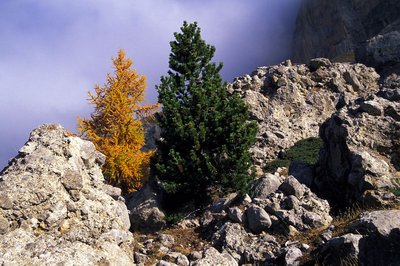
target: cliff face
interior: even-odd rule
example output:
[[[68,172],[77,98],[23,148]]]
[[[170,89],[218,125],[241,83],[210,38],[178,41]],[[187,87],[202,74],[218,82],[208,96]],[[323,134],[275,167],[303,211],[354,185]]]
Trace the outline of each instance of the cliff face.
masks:
[[[352,61],[356,60],[377,67],[400,62],[400,1],[396,0],[338,0],[334,1],[326,0],[304,0],[297,19],[294,40],[293,60],[297,62],[306,62],[315,57],[325,57],[339,61]]]

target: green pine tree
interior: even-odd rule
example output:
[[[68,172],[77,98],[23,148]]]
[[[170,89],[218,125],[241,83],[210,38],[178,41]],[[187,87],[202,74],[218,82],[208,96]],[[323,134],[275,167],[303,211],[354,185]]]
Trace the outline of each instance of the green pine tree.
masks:
[[[162,182],[167,195],[167,203],[176,207],[190,202],[200,206],[210,200],[211,192],[246,191],[252,176],[248,171],[251,164],[251,156],[249,149],[254,142],[257,129],[256,123],[248,121],[249,117],[248,109],[244,102],[237,96],[228,94],[226,87],[226,82],[222,82],[219,72],[222,67],[221,63],[217,64],[210,62],[216,52],[214,47],[205,43],[200,34],[200,29],[196,23],[189,24],[185,21],[180,33],[175,33],[175,41],[170,42],[171,50],[168,76],[161,77],[161,83],[157,88],[159,95],[159,101],[162,105],[162,112],[156,116],[161,130],[161,139],[158,145],[158,155],[154,157],[152,168],[153,174]]]

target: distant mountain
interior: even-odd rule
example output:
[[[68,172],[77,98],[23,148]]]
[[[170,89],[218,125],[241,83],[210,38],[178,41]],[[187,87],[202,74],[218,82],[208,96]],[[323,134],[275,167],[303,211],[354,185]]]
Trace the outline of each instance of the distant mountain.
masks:
[[[400,61],[400,0],[304,0],[300,9],[296,24],[293,48],[293,60],[296,62],[308,62],[311,58],[322,57],[330,58],[335,61],[354,61],[361,62],[379,69],[390,66],[398,65]]]

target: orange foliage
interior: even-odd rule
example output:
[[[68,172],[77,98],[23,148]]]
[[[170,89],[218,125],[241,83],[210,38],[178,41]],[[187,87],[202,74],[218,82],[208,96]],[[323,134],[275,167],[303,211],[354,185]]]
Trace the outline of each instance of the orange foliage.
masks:
[[[133,191],[139,188],[147,178],[150,158],[154,152],[150,151],[146,152],[141,151],[145,141],[142,120],[152,114],[157,108],[159,104],[149,105],[141,105],[144,101],[144,95],[146,84],[145,76],[138,74],[135,69],[131,69],[132,62],[129,58],[125,58],[125,52],[120,50],[117,58],[112,60],[115,68],[114,75],[107,74],[107,83],[102,87],[97,85],[95,88],[95,94],[89,93],[89,102],[95,106],[90,119],[78,119],[78,129],[86,139],[91,140],[95,145],[98,150],[107,156],[105,164],[103,167],[103,173],[111,184],[121,186],[124,191]]]

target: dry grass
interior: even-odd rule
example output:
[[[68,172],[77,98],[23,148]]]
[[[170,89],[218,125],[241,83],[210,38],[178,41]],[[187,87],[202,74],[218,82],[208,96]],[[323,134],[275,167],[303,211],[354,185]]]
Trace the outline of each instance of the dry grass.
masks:
[[[143,247],[142,243],[147,239],[153,239],[154,241],[151,248],[149,248],[147,254],[149,258],[145,265],[154,265],[157,261],[164,260],[168,261],[168,257],[166,253],[160,251],[161,243],[158,242],[157,239],[160,234],[164,234],[173,236],[174,240],[174,244],[169,248],[169,251],[174,252],[178,252],[183,254],[187,256],[194,251],[198,251],[202,250],[207,243],[200,235],[195,228],[170,228],[160,232],[159,234],[148,234],[146,235],[138,233],[137,232],[133,233],[135,240],[134,251],[138,251]],[[174,261],[169,261],[174,263]]]

